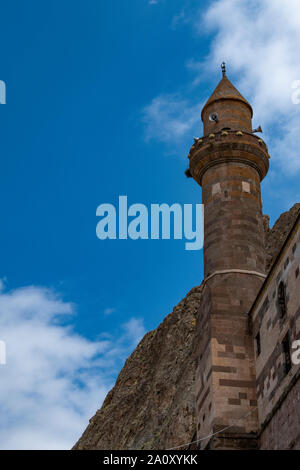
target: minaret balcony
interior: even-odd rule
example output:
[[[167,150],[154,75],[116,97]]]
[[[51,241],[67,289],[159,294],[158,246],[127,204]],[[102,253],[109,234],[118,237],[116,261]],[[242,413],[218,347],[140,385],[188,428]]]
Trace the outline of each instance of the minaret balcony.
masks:
[[[226,130],[224,129],[218,132],[209,134],[205,136],[195,140],[188,156],[190,164],[189,165],[190,172],[194,179],[201,185],[202,177],[205,171],[215,165],[222,163],[245,163],[255,168],[259,175],[261,181],[265,176],[269,167],[269,156],[267,146],[263,140],[255,134],[239,130]]]

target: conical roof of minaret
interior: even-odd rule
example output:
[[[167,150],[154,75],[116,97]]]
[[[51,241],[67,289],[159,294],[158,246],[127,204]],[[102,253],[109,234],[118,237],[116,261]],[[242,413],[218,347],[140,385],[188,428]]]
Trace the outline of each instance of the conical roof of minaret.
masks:
[[[210,97],[205,104],[202,110],[201,116],[203,120],[203,114],[207,106],[212,103],[221,100],[235,100],[244,102],[251,110],[251,114],[253,117],[253,111],[251,106],[249,103],[240,93],[227,77],[225,74],[224,74],[221,80]]]

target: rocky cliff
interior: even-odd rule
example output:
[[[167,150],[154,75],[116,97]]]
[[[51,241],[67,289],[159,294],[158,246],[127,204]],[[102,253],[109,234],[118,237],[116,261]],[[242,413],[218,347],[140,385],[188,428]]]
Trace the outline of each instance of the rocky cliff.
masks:
[[[190,441],[195,431],[194,390],[194,342],[196,318],[202,286],[193,288],[187,295],[162,322],[158,328],[146,334],[135,350],[127,360],[117,379],[115,386],[108,394],[101,409],[95,414],[86,430],[74,448],[79,449],[165,449]]]
[[[167,449],[190,442],[195,439],[196,429],[194,383],[195,369],[194,358],[196,317],[201,296],[202,286],[192,288],[188,294],[173,310],[156,329],[146,334],[135,350],[127,360],[117,379],[115,386],[108,394],[102,406],[91,419],[86,430],[73,449],[123,450],[128,449]],[[295,204],[291,210],[281,215],[271,230],[265,216],[265,237],[267,268],[269,270],[293,224],[300,210],[300,204]]]
[[[280,250],[296,219],[300,211],[300,203],[296,203],[290,210],[282,214],[270,230],[267,223],[265,227],[266,233],[265,243],[266,251],[266,271],[268,272],[276,258],[278,253]]]

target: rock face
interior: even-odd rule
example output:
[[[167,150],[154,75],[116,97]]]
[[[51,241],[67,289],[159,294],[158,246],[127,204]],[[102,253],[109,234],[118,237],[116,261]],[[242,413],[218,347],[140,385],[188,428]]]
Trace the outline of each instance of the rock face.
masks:
[[[300,211],[300,203],[296,203],[290,210],[282,214],[279,218],[274,225],[272,229],[269,228],[268,223],[265,224],[266,237],[265,238],[266,260],[266,271],[268,272],[276,258],[282,246],[294,223]]]
[[[194,354],[195,327],[202,287],[200,286],[192,289],[189,293],[173,310],[156,329],[147,333],[135,350],[127,360],[117,379],[115,386],[108,394],[101,409],[97,411],[83,435],[73,449],[97,449],[102,450],[135,449],[165,449],[191,441],[196,430],[195,415],[194,377],[195,373]]]
[[[146,334],[135,350],[127,360],[117,379],[115,386],[108,394],[100,410],[96,412],[82,436],[72,449],[98,450],[153,449],[169,449],[193,441],[196,435],[195,396],[194,390],[195,370],[195,335],[196,317],[200,314],[199,309],[202,289],[201,285],[192,289],[188,294],[173,310],[156,329]],[[293,224],[300,210],[300,204],[295,204],[291,210],[281,215],[272,229],[269,228],[268,217],[265,215],[265,240],[268,272]],[[187,445],[180,449],[192,448]]]

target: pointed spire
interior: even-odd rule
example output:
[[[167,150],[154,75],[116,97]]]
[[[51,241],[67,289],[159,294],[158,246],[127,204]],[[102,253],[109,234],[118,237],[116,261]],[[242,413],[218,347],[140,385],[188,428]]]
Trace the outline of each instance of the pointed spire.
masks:
[[[222,62],[221,66],[222,72],[222,73],[223,78],[226,74],[226,66],[225,62]]]
[[[212,94],[205,104],[202,110],[201,115],[203,119],[203,113],[207,106],[214,102],[221,100],[230,100],[241,101],[245,103],[249,107],[251,111],[251,116],[253,115],[253,111],[251,106],[248,101],[244,98],[231,82],[228,78],[226,74],[226,66],[224,61],[221,65],[222,73],[222,78]]]

